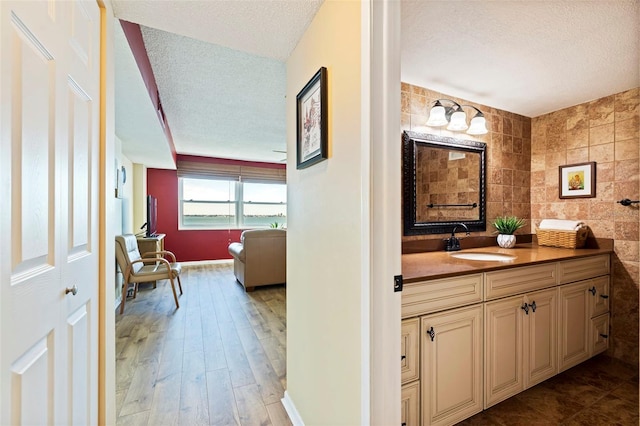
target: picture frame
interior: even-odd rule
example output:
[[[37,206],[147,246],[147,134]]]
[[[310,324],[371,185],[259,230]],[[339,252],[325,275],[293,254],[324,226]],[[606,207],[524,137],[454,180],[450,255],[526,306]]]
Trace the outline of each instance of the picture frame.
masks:
[[[297,109],[297,139],[296,143],[297,159],[297,169],[303,169],[322,161],[328,158],[328,120],[327,81],[327,71],[326,67],[321,67],[318,71],[296,96]]]
[[[559,166],[559,199],[585,198],[592,198],[596,196],[596,162],[581,163]]]

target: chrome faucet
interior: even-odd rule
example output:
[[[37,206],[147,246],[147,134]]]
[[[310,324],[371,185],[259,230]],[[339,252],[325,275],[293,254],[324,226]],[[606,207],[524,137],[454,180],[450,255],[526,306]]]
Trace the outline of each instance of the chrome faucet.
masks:
[[[458,227],[464,227],[467,236],[470,235],[470,231],[466,225],[462,223],[458,223],[454,225],[454,226],[450,237],[444,240],[445,244],[444,251],[459,251],[461,248],[459,239],[454,235]]]

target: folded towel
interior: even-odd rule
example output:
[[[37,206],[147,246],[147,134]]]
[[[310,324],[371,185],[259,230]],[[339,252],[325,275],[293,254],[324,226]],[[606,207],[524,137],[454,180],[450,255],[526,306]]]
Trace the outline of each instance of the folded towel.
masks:
[[[546,229],[563,230],[576,231],[580,229],[585,226],[584,222],[575,220],[570,220],[548,219],[544,219],[540,222],[539,229]]]

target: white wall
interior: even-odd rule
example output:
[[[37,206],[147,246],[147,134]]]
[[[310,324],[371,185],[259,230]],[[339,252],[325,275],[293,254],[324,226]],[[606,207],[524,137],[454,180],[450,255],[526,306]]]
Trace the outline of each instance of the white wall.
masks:
[[[133,187],[132,192],[132,201],[131,203],[133,227],[133,233],[137,233],[140,232],[140,228],[146,223],[146,207],[147,185],[147,167],[141,164],[135,163],[132,166],[133,171],[132,176],[132,183]]]
[[[363,230],[361,125],[361,94],[360,41],[361,3],[354,1],[335,1],[328,0],[322,6],[287,62],[287,135],[289,159],[287,167],[288,191],[287,292],[287,399],[293,404],[305,424],[357,425],[362,422],[361,405],[361,359],[363,351],[361,340],[361,319]],[[296,170],[296,95],[322,65],[328,68],[329,128],[329,159],[303,170]]]
[[[118,234],[136,233],[133,226],[134,216],[134,211],[133,209],[135,193],[134,195],[134,165],[122,152],[122,146],[123,142],[115,135],[115,154],[118,171],[118,178],[120,179],[118,199],[118,205],[121,212],[119,219],[120,223]],[[122,168],[124,168],[124,173],[125,179],[122,178]]]

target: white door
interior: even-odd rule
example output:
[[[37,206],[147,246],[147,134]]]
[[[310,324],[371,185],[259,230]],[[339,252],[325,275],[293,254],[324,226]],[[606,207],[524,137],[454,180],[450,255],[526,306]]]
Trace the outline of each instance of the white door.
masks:
[[[97,424],[98,295],[98,212],[99,46],[100,28],[99,9],[95,1],[0,1],[0,12],[0,248],[0,425]]]

